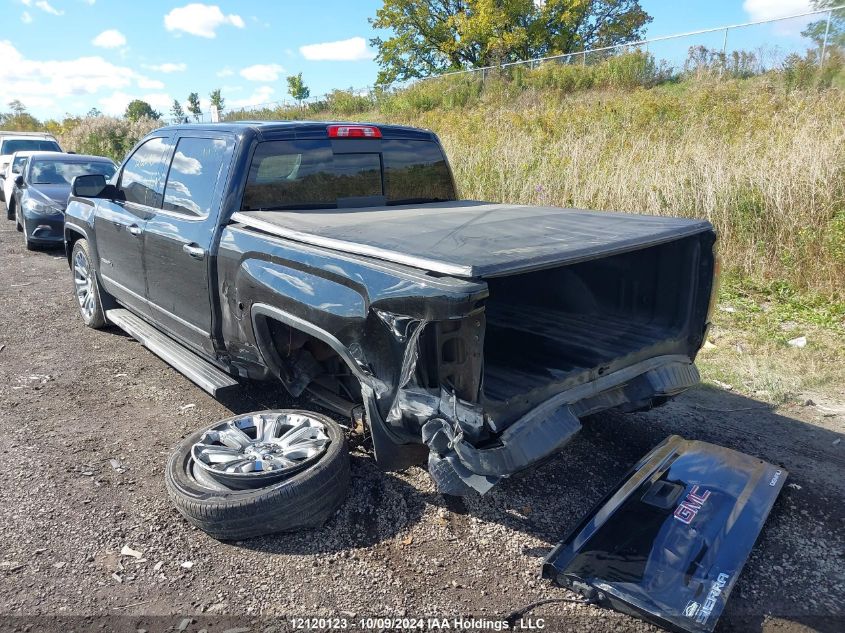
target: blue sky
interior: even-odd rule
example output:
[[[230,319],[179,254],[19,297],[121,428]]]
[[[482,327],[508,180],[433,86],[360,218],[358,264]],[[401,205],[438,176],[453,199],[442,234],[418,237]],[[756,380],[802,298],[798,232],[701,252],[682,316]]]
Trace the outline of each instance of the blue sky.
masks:
[[[368,22],[381,4],[381,0],[251,0],[198,2],[151,0],[0,0],[0,109],[12,99],[20,99],[38,118],[61,117],[65,112],[83,114],[93,107],[110,114],[121,114],[129,100],[141,97],[166,114],[174,97],[183,102],[189,92],[196,91],[203,97],[204,111],[209,91],[221,87],[227,106],[234,107],[286,99],[286,75],[302,72],[314,96],[336,88],[360,88],[372,84],[378,71],[368,41],[375,34]],[[649,37],[798,13],[808,8],[811,0],[641,0],[642,7],[655,18],[646,31]],[[775,43],[783,49],[801,48],[800,23],[754,28],[732,37],[729,47],[753,47]],[[681,59],[691,41],[664,44],[654,49],[658,55]],[[722,35],[699,38],[700,43],[721,47]]]

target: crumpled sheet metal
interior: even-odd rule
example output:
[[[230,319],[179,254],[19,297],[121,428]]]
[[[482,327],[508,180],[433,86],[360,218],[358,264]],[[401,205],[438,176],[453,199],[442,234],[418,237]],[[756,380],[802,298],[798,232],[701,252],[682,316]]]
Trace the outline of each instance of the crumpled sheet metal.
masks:
[[[512,474],[528,467],[565,446],[581,428],[581,423],[572,413],[568,406],[562,406],[546,416],[540,417],[528,415],[519,420],[500,435],[498,444],[488,448],[477,448],[468,441],[459,420],[448,420],[441,417],[430,420],[423,428],[423,437],[431,450],[445,458],[453,452],[468,470],[478,475],[498,478]]]

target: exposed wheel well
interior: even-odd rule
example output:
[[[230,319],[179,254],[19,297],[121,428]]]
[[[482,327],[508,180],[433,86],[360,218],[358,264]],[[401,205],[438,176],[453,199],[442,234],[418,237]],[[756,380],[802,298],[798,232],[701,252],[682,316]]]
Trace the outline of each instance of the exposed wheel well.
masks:
[[[291,394],[296,397],[307,391],[325,406],[339,413],[351,415],[353,409],[362,405],[363,401],[360,382],[353,369],[343,357],[330,345],[316,336],[269,316],[257,315],[255,320],[257,336],[265,361]]]

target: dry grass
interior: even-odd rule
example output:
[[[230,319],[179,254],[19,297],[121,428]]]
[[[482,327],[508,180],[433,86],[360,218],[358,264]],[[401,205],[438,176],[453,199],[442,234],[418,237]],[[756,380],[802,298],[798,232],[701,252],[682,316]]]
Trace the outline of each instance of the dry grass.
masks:
[[[718,84],[680,93],[660,89],[621,94],[589,94],[559,99],[527,94],[513,107],[483,106],[469,111],[426,114],[406,122],[426,125],[438,132],[448,151],[462,195],[471,198],[708,218],[719,232],[721,253],[727,269],[762,280],[785,280],[801,289],[821,291],[840,298],[845,296],[845,103],[842,92],[771,94],[763,89],[749,91],[737,85]]]
[[[845,92],[828,78],[822,87],[806,78],[798,88],[787,71],[742,79],[716,79],[706,74],[684,79],[668,79],[655,70],[643,71],[644,57],[632,56],[605,70],[575,67],[546,68],[484,83],[464,78],[426,82],[407,90],[371,98],[337,91],[327,100],[302,111],[279,110],[243,113],[245,118],[288,118],[351,119],[410,124],[433,129],[445,144],[462,197],[489,200],[708,218],[717,228],[725,269],[761,281],[783,280],[798,290],[821,292],[841,301],[845,296]]]

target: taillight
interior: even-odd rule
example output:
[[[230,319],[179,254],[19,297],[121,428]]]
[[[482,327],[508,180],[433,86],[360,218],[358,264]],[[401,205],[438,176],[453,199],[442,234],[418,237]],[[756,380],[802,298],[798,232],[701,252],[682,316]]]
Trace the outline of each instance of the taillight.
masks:
[[[363,125],[331,125],[327,127],[328,136],[331,138],[381,138],[381,133],[378,127]]]

